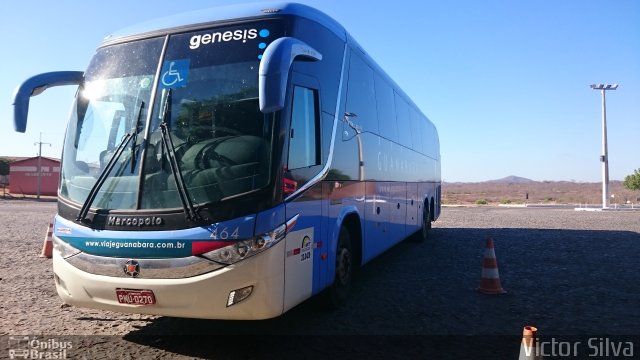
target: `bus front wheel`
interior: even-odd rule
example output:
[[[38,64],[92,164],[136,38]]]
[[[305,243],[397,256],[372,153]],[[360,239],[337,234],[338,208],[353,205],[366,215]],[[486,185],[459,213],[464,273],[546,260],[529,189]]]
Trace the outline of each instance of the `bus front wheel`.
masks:
[[[340,231],[336,252],[335,271],[335,276],[333,284],[327,290],[325,294],[325,299],[324,303],[331,308],[338,308],[342,306],[348,297],[350,292],[353,273],[353,255],[350,236],[348,230],[343,227]]]

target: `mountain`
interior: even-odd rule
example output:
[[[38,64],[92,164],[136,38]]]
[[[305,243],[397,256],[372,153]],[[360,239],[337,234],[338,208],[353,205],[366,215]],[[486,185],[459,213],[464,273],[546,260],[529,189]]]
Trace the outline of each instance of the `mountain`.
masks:
[[[508,176],[504,178],[493,180],[486,181],[486,183],[505,184],[526,184],[535,183],[536,181],[526,178],[516,176],[512,175],[513,176]]]

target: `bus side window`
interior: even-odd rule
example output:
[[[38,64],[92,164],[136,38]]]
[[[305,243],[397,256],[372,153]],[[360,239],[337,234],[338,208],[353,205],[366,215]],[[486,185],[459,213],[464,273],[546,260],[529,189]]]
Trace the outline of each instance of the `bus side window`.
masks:
[[[376,99],[373,70],[360,56],[357,52],[352,51],[350,60],[349,75],[345,108],[346,112],[356,114],[357,118],[353,122],[365,132],[379,133],[376,103]],[[343,140],[349,140],[355,135],[352,128],[345,122]]]
[[[413,149],[414,150],[421,153],[424,153],[423,149],[423,145],[422,143],[424,134],[421,133],[421,129],[420,124],[423,120],[421,116],[416,109],[412,108],[410,110],[410,126],[412,139]]]
[[[396,118],[394,91],[377,73],[374,78],[375,84],[375,92],[378,115],[378,119],[379,135],[397,143],[399,142],[398,135],[398,128]]]
[[[414,146],[412,142],[411,124],[410,109],[408,103],[401,96],[394,92],[395,96],[396,115],[397,119],[398,133],[400,144],[409,148],[413,148]]]
[[[318,94],[317,90],[299,86],[295,86],[293,96],[292,118],[291,121],[288,169],[295,169],[308,167],[320,164],[320,154],[319,147],[320,143],[319,128],[319,119]]]

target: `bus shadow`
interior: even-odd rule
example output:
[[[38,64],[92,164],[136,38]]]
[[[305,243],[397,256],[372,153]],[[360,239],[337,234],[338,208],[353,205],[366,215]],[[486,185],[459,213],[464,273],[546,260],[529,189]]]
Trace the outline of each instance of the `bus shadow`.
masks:
[[[636,310],[640,305],[640,274],[637,263],[640,253],[640,234],[636,232],[550,229],[458,228],[434,228],[427,243],[402,242],[361,268],[356,275],[351,298],[343,308],[331,311],[322,309],[314,297],[276,319],[254,321],[222,321],[161,317],[124,336],[124,340],[178,354],[195,357],[238,358],[322,358],[369,354],[376,358],[383,354],[398,356],[423,356],[427,353],[471,350],[473,342],[482,342],[495,358],[511,356],[517,351],[523,325],[534,325],[548,334],[636,334],[640,315]],[[502,296],[481,295],[475,290],[479,284],[486,238],[493,238],[502,284],[508,293]],[[468,346],[459,346],[447,336],[462,337]],[[475,355],[482,354],[482,347],[473,346]]]

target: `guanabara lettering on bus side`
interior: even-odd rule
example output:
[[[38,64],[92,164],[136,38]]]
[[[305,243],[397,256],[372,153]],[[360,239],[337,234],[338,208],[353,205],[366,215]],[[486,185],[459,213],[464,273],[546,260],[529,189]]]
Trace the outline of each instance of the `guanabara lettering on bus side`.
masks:
[[[258,34],[258,29],[243,29],[245,30],[240,30],[220,32],[209,33],[200,35],[195,35],[191,37],[190,42],[190,49],[196,49],[203,45],[212,44],[221,42],[236,41],[242,40],[244,44],[247,40],[251,40],[257,38]]]

